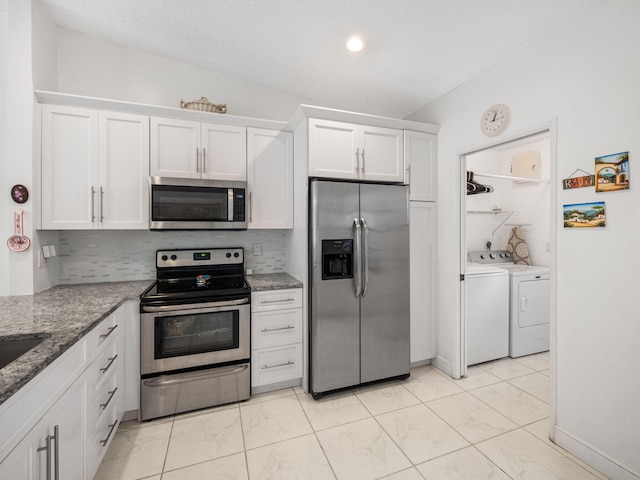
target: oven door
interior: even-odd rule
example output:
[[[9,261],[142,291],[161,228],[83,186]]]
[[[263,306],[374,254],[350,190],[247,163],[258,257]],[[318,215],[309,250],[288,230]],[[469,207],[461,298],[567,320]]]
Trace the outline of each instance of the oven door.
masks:
[[[250,358],[250,306],[248,298],[228,301],[185,305],[143,306],[141,316],[141,374],[145,375],[245,360]]]

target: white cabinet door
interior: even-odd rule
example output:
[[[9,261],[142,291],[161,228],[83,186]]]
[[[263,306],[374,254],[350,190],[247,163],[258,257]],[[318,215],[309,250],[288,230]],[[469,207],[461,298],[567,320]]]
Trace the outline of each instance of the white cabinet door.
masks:
[[[249,212],[248,229],[272,229],[293,228],[293,134],[289,132],[276,131],[253,128],[247,128],[247,148]]]
[[[310,118],[309,123],[309,176],[315,177],[376,181],[404,182],[404,168],[402,131],[393,129],[360,125],[321,119]]]
[[[99,204],[98,221],[101,229],[147,229],[149,222],[149,118],[145,116],[110,112],[99,112]]]
[[[406,172],[405,183],[410,184],[410,200],[419,201],[436,201],[437,167],[436,135],[421,132],[409,131],[404,131],[404,144],[405,166]]]
[[[410,206],[410,256],[411,260],[410,271],[410,336],[411,340],[410,347],[411,352],[410,357],[411,362],[422,362],[435,357],[435,250],[436,202],[419,202],[411,201]]]
[[[402,131],[393,129],[367,126],[361,126],[361,136],[362,140],[360,152],[360,178],[364,180],[375,181],[404,182],[403,138]]]
[[[85,446],[84,423],[84,382],[78,380],[71,387],[53,406],[23,439],[18,444],[15,448],[0,464],[0,480],[44,480],[48,478],[56,478],[74,480],[81,480],[85,478],[85,471],[84,450]],[[56,465],[56,455],[58,459],[58,476],[55,477]],[[47,477],[47,468],[50,468],[51,476]]]
[[[204,123],[201,127],[201,134],[202,178],[232,181],[246,181],[247,175],[247,128],[241,127],[218,125]]]
[[[351,179],[359,179],[359,126],[352,124],[327,120],[310,118],[309,123],[309,177],[316,177]]]
[[[191,178],[200,178],[200,122],[151,117],[150,122],[150,171],[152,176]]]
[[[42,220],[42,229],[94,229],[96,217],[94,210],[99,193],[98,168],[98,112],[94,110],[50,105],[43,105],[42,110],[41,203]]]

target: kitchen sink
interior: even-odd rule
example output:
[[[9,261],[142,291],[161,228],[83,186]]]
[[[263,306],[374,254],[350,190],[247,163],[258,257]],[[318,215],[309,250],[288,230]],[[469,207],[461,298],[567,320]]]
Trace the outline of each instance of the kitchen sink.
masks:
[[[30,337],[14,339],[6,338],[0,338],[0,369],[9,364],[39,344],[47,338],[47,336],[30,336]]]

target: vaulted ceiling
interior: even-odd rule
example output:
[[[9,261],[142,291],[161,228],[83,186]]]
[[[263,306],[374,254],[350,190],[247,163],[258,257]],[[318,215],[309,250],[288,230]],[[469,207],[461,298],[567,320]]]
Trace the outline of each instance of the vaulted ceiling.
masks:
[[[603,0],[238,0],[38,0],[58,25],[84,34],[222,73],[231,77],[313,100],[320,105],[402,118],[508,57],[570,19],[579,15]],[[347,37],[360,34],[367,44],[360,54],[349,53],[345,48]]]

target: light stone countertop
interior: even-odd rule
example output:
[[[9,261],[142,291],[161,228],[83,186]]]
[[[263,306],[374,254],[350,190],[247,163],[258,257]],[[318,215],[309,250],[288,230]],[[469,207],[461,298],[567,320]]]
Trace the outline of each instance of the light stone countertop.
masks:
[[[303,283],[287,273],[273,273],[269,274],[259,274],[247,275],[246,279],[250,286],[252,291],[259,291],[284,289],[301,288],[303,287]]]
[[[45,340],[17,359],[0,369],[0,405],[15,393],[127,300],[137,300],[142,293],[154,280],[85,284],[83,285],[60,285],[33,295],[0,297],[0,347],[2,341],[35,336],[45,336]]]

